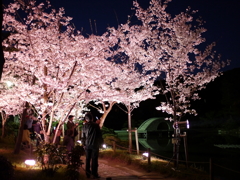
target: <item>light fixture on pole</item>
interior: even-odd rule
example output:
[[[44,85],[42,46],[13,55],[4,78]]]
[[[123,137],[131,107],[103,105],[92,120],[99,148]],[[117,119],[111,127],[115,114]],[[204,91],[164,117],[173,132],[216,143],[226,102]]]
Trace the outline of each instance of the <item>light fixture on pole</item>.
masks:
[[[185,121],[177,121],[173,123],[173,128],[176,129],[189,129],[190,125],[189,126],[189,121],[187,120]]]
[[[189,121],[187,120],[185,121],[177,121],[173,123],[174,133],[174,135],[172,139],[172,142],[174,146],[174,158],[175,156],[174,166],[176,167],[178,166],[179,154],[179,149],[181,138],[182,137],[184,138],[184,144],[185,148],[186,160],[187,162],[187,158],[186,143],[186,132],[182,135],[181,134],[181,130],[188,129],[189,129],[190,125],[189,126]]]

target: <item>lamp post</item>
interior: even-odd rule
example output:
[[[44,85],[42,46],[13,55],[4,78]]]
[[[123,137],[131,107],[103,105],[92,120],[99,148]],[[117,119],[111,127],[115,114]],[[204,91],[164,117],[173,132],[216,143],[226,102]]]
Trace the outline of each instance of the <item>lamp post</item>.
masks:
[[[136,127],[134,130],[132,130],[130,131],[135,133],[135,137],[136,145],[137,153],[139,156],[139,147],[138,136],[138,132]],[[129,131],[128,129],[127,131]],[[132,151],[132,150],[131,149],[131,151]]]
[[[173,123],[174,133],[172,140],[173,145],[174,149],[173,148],[174,153],[173,158],[174,156],[174,167],[177,167],[178,166],[179,154],[179,150],[181,139],[182,136],[183,138],[183,135],[181,135],[181,130],[185,129],[189,129],[190,125],[189,127],[189,121],[187,120],[185,121],[177,121]],[[185,139],[184,142],[186,142]],[[184,146],[186,147],[186,145]],[[185,149],[186,152],[186,148]]]

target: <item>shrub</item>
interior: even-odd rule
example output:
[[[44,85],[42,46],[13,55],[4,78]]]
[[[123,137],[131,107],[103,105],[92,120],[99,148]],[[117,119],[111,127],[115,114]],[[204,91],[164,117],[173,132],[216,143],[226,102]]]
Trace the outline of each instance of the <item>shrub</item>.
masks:
[[[8,161],[4,156],[0,156],[0,176],[2,180],[12,180],[13,178],[14,173],[14,169],[11,163],[11,162]]]
[[[43,144],[39,146],[38,145],[37,151],[36,149],[38,163],[40,163],[42,167],[43,172],[45,172],[47,176],[53,176],[56,171],[60,168],[60,165],[58,164],[62,164],[65,162],[66,154],[66,149],[67,148],[63,147],[58,148],[56,145],[52,144]]]
[[[72,180],[79,179],[80,175],[79,177],[79,169],[80,167],[83,163],[81,159],[80,159],[83,154],[84,154],[84,150],[82,146],[75,146],[71,153],[68,155],[69,157],[68,165],[67,166],[66,175],[69,180]]]

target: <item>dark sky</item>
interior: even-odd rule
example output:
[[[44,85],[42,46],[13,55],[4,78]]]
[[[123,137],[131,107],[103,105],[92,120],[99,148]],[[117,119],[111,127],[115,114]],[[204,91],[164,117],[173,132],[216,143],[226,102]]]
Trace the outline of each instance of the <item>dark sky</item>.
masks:
[[[198,15],[202,17],[206,22],[205,26],[208,31],[204,35],[208,42],[217,42],[217,52],[221,54],[223,59],[231,59],[231,65],[224,70],[227,70],[240,67],[240,23],[240,0],[172,0],[168,8],[169,12],[174,13],[178,13],[184,11],[189,6],[195,10],[199,10]],[[92,33],[100,35],[105,31],[108,26],[113,26],[117,27],[118,24],[125,23],[129,15],[134,13],[131,9],[133,0],[50,0],[50,1],[54,8],[64,7],[67,16],[73,17],[72,23],[73,22],[78,30],[83,30],[84,33]],[[147,7],[149,0],[138,0],[138,1],[142,7]],[[3,0],[3,3],[10,2],[13,0]],[[92,27],[91,31],[89,18],[91,19]],[[94,21],[96,23],[96,29]]]

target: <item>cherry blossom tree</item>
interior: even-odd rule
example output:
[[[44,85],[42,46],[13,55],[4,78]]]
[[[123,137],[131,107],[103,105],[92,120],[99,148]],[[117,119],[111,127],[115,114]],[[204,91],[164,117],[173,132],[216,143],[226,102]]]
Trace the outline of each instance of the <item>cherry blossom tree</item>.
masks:
[[[65,22],[69,21],[69,19],[62,16],[63,10],[56,12],[54,10],[49,14],[44,14],[43,8],[44,4],[40,4],[37,8],[32,0],[28,6],[22,6],[17,2],[10,4],[6,10],[5,8],[4,23],[5,30],[13,32],[12,34],[4,43],[5,47],[15,47],[20,51],[10,52],[5,52],[6,61],[6,65],[4,70],[6,74],[10,72],[15,75],[18,82],[16,86],[19,90],[21,85],[21,94],[23,99],[36,107],[43,116],[43,128],[45,128],[45,116],[55,110],[52,105],[55,97],[56,90],[60,95],[64,87],[67,84],[58,79],[59,75],[67,79],[69,78],[72,69],[68,66],[62,67],[66,69],[60,69],[56,59],[59,58],[58,62],[61,62],[61,56],[58,52],[62,48],[61,44],[68,38],[64,38],[64,34],[72,31],[68,28],[64,33],[59,32],[60,21]],[[21,7],[28,11],[29,13],[24,21],[16,19],[18,11]],[[51,126],[52,116],[51,117],[47,134],[49,135]],[[74,67],[74,62],[67,62]],[[66,75],[63,75],[63,70]],[[63,66],[68,63],[62,64]],[[49,86],[51,80],[51,86]]]
[[[10,77],[6,77],[4,76],[1,81],[0,84],[0,89],[1,89],[0,93],[0,97],[1,103],[0,108],[2,120],[2,137],[4,137],[6,135],[5,130],[5,125],[10,114],[11,115],[21,115],[25,107],[25,103],[20,97],[15,94],[16,92],[14,86],[14,79]]]
[[[76,103],[80,102],[87,103],[91,101],[102,104],[104,113],[102,117],[100,126],[102,126],[107,115],[115,103],[122,103],[126,105],[128,110],[129,130],[131,130],[131,112],[142,101],[153,97],[154,93],[158,93],[153,85],[155,78],[161,79],[164,84],[159,84],[159,91],[166,96],[166,102],[162,102],[158,109],[172,115],[167,119],[178,123],[186,113],[197,114],[190,106],[192,100],[200,99],[196,92],[206,87],[206,84],[218,77],[221,69],[225,64],[220,60],[220,56],[213,51],[215,44],[206,45],[202,34],[206,31],[201,20],[194,20],[196,12],[191,10],[190,8],[174,17],[166,11],[167,5],[171,0],[162,1],[152,0],[148,9],[142,9],[138,3],[134,1],[134,6],[138,22],[134,24],[130,20],[125,24],[120,25],[117,29],[111,27],[101,36],[92,35],[85,37],[70,25],[71,17],[64,17],[64,8],[57,10],[52,9],[49,13],[50,4],[36,4],[33,0],[26,6],[16,2],[11,4],[4,12],[3,25],[4,29],[13,33],[2,43],[6,47],[13,47],[19,51],[5,52],[6,62],[4,68],[4,75],[12,74],[16,82],[16,91],[21,99],[33,105],[45,120],[46,115],[50,115],[49,125],[45,133],[50,136],[51,122],[61,114],[61,122],[65,121],[67,116],[72,110],[77,111]],[[17,19],[17,11],[21,8],[29,12],[24,19]],[[105,107],[108,102],[109,107]]]
[[[2,138],[5,137],[6,133],[5,132],[5,125],[10,114],[11,115],[19,114],[22,112],[23,106],[23,102],[18,97],[14,96],[15,97],[11,96],[16,92],[10,92],[9,90],[6,94],[6,89],[11,88],[10,86],[12,85],[10,81],[7,81],[3,82],[3,80],[0,84],[1,88],[0,95],[1,102],[2,102],[0,106],[2,121]],[[10,95],[11,93],[13,94],[11,95]],[[8,105],[11,104],[11,106]]]
[[[116,50],[112,50],[113,52],[112,56],[108,60],[114,63],[110,65],[112,66],[111,71],[107,72],[104,72],[105,75],[110,74],[106,77],[112,77],[104,83],[101,83],[107,85],[103,87],[98,86],[95,92],[95,98],[91,97],[92,100],[95,100],[96,103],[101,103],[103,107],[103,115],[101,118],[100,125],[102,128],[105,118],[112,107],[116,103],[122,103],[126,105],[128,117],[129,143],[129,150],[131,153],[132,142],[132,138],[131,133],[132,129],[131,124],[131,113],[134,109],[138,107],[140,102],[150,98],[154,98],[153,93],[156,88],[153,86],[154,78],[143,72],[135,65],[138,63],[136,57],[127,56],[126,51],[131,49],[127,43],[124,42],[129,41],[130,37],[126,36],[125,30],[121,26],[117,29],[111,28],[110,31],[112,36],[113,36],[118,40],[116,45],[117,49]],[[91,96],[91,93],[88,95]]]
[[[203,26],[203,20],[194,18],[197,12],[187,8],[186,12],[182,12],[174,16],[167,12],[167,6],[170,0],[163,1],[151,0],[149,8],[145,10],[135,1],[134,5],[136,12],[136,16],[142,25],[145,38],[143,43],[139,45],[144,49],[141,57],[147,59],[143,66],[146,71],[153,71],[160,80],[159,87],[160,92],[166,96],[166,101],[161,103],[161,104],[157,109],[172,115],[167,119],[176,123],[182,120],[183,116],[187,114],[191,114],[196,115],[196,111],[191,108],[191,100],[196,100],[200,98],[197,92],[205,88],[207,84],[219,76],[221,70],[226,64],[214,50],[215,43],[211,43],[210,45],[206,45],[206,40],[203,36],[203,33],[207,31]],[[180,136],[176,128],[173,136],[178,138]],[[175,153],[178,147],[175,146]]]
[[[146,10],[142,9],[137,2],[133,3],[136,9],[136,15],[141,22],[142,26],[146,27],[149,34],[145,33],[146,51],[144,55],[148,61],[145,65],[145,70],[154,70],[159,78],[165,80],[165,86],[160,87],[162,94],[167,94],[171,96],[164,102],[157,108],[166,112],[173,116],[168,120],[180,121],[183,115],[188,113],[195,114],[195,110],[190,108],[190,100],[196,100],[200,98],[196,92],[206,87],[206,85],[220,75],[220,71],[226,64],[220,60],[220,56],[213,49],[216,43],[213,43],[204,47],[205,37],[204,39],[203,34],[207,30],[203,27],[203,23],[200,19],[194,20],[194,16],[197,11],[192,11],[190,8],[174,17],[166,11],[168,1],[162,1],[152,0],[150,3],[150,7]]]
[[[65,11],[61,8],[57,11],[53,9],[48,13],[45,12],[45,7],[50,9],[50,4],[44,5],[43,3],[36,5],[34,1],[30,1],[26,7],[16,2],[9,5],[4,14],[4,29],[13,33],[3,43],[5,47],[13,47],[19,50],[12,52],[5,52],[6,62],[4,73],[7,74],[11,73],[18,82],[18,91],[23,99],[33,105],[42,116],[43,128],[45,128],[45,116],[50,115],[49,125],[46,129],[46,135],[50,136],[51,124],[54,119],[60,119],[55,116],[60,110],[66,117],[79,101],[85,100],[87,104],[88,99],[84,97],[88,91],[94,92],[94,87],[98,84],[105,83],[108,79],[103,72],[110,71],[111,66],[105,64],[113,64],[108,61],[104,61],[111,52],[108,48],[114,45],[114,38],[111,38],[107,32],[101,36],[96,36],[92,35],[86,38],[79,32],[75,32],[75,30],[70,24],[71,18],[63,16]],[[28,13],[25,19],[18,20],[17,12],[20,8],[24,8]],[[104,84],[100,85],[104,88]],[[21,90],[19,87],[21,83]],[[62,119],[66,119],[64,116]]]
[[[28,112],[28,110],[31,110],[31,107],[30,107],[28,102],[24,101],[21,97],[21,93],[17,93],[18,88],[21,88],[21,86],[16,87],[15,84],[14,78],[10,77],[3,76],[2,81],[0,84],[1,86],[0,98],[2,103],[0,107],[1,111],[2,121],[2,137],[6,136],[5,135],[5,124],[9,115],[13,115],[14,116],[19,115],[20,117],[19,129],[18,134],[15,145],[14,152],[17,155],[20,151],[21,145],[24,126]]]
[[[144,76],[136,70],[135,70],[128,66],[131,64],[129,63],[119,65],[115,64],[114,67],[117,69],[114,69],[117,73],[115,77],[111,76],[109,77],[114,77],[111,82],[105,83],[108,85],[103,88],[102,86],[95,87],[99,90],[92,91],[88,94],[88,98],[89,98],[95,101],[96,104],[101,103],[103,108],[103,115],[100,119],[100,127],[102,127],[105,119],[107,115],[112,108],[115,103],[121,103],[125,105],[127,110],[125,111],[128,115],[128,121],[129,143],[129,151],[132,152],[132,139],[131,114],[134,109],[138,107],[140,102],[150,98],[152,99],[154,98],[153,93],[154,89],[153,84],[148,78],[148,76]],[[91,96],[93,91],[94,96],[95,97]],[[111,72],[113,74],[113,68]]]

